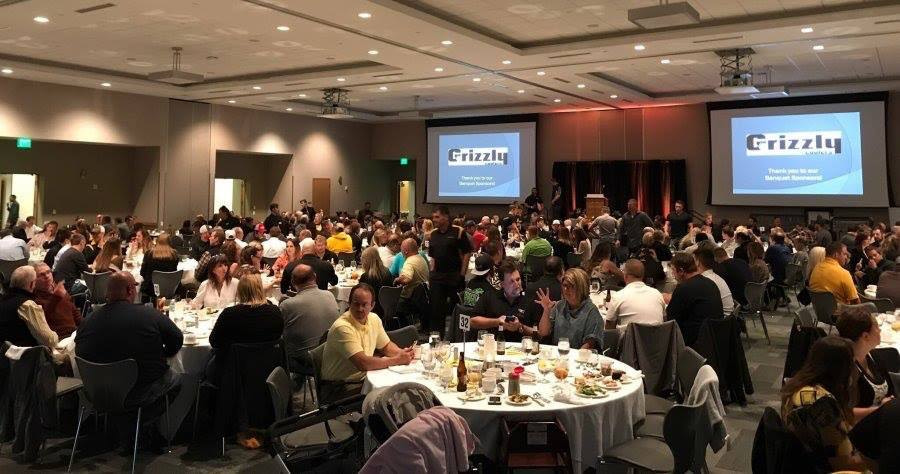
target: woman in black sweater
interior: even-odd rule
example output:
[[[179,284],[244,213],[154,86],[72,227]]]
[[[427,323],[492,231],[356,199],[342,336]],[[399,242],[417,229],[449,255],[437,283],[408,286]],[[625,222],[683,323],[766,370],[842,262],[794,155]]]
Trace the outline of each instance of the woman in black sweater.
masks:
[[[145,302],[155,300],[155,294],[152,277],[154,271],[171,272],[176,271],[179,260],[176,252],[170,245],[170,238],[167,233],[163,233],[158,236],[156,243],[152,249],[144,255],[141,267],[140,274],[143,279],[141,287],[142,301]]]

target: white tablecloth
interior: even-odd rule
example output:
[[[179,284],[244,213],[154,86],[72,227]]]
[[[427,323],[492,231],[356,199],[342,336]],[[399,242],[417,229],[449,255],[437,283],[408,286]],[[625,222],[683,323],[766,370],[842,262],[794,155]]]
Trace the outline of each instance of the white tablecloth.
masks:
[[[337,301],[339,309],[342,312],[347,310],[349,306],[349,297],[351,289],[358,283],[358,280],[351,278],[353,272],[349,270],[344,270],[342,271],[336,272],[338,277],[338,285],[329,285],[329,290],[333,293]],[[361,270],[355,270],[355,273],[361,273]]]
[[[554,416],[558,418],[568,433],[575,472],[595,465],[597,457],[603,454],[604,450],[633,438],[633,425],[645,417],[645,398],[640,380],[624,385],[620,390],[612,392],[606,398],[594,399],[577,398],[581,405],[575,405],[553,401],[542,407],[534,403],[525,406],[499,405],[488,405],[486,400],[462,403],[455,391],[445,393],[434,379],[425,379],[419,371],[407,374],[399,374],[389,369],[368,372],[363,389],[364,393],[376,388],[386,387],[397,383],[411,381],[422,383],[434,391],[442,403],[464,417],[480,441],[479,451],[496,460],[499,448],[500,416],[512,420],[552,420]],[[538,391],[548,399],[553,399],[552,389],[556,382],[537,384],[522,384],[521,392],[529,395]],[[570,356],[570,374],[580,373],[574,361],[576,351],[571,351]],[[635,370],[617,361],[613,367],[630,373]],[[527,371],[537,374],[537,367],[533,364],[526,367]],[[467,343],[467,350],[474,350],[476,343]],[[414,362],[415,367],[422,368],[418,362]],[[508,388],[508,382],[503,385]]]
[[[179,261],[177,266],[177,270],[182,270],[183,272],[181,283],[184,284],[196,284],[195,275],[195,271],[198,265],[198,261],[191,258]],[[140,274],[141,268],[141,264],[137,264],[128,269],[132,274],[139,286],[143,282],[143,278]]]

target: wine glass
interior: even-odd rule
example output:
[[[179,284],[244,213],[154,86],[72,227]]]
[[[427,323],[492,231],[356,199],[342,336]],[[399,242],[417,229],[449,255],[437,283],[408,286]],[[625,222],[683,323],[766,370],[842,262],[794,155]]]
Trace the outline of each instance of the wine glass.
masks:
[[[439,375],[439,379],[444,392],[448,392],[448,388],[453,379],[453,367],[447,366],[443,366],[440,370]]]
[[[554,370],[554,365],[553,361],[549,359],[545,353],[541,353],[541,354],[538,360],[538,369],[542,376],[541,383],[548,383],[549,381],[547,374]]]
[[[561,358],[566,358],[570,350],[570,345],[568,337],[560,337],[558,341],[557,348]]]
[[[421,350],[420,354],[420,358],[422,365],[424,369],[424,374],[427,379],[430,374],[435,368],[436,362],[434,355],[431,350],[430,346],[424,345]]]
[[[554,368],[554,375],[561,384],[568,376],[569,371],[567,359],[560,359]]]
[[[489,333],[488,332],[487,330],[479,330],[477,334],[477,341],[479,346],[483,347],[484,345],[485,339],[485,335]]]

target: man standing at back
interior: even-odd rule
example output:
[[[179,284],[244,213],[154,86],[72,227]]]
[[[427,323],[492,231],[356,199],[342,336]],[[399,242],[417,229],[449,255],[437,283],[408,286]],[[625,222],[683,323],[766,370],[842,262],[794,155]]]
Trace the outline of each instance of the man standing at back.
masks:
[[[688,232],[692,226],[692,219],[690,214],[685,211],[683,201],[677,200],[674,206],[674,211],[667,216],[666,221],[667,231],[672,241],[679,242]]]
[[[642,243],[643,229],[647,227],[653,227],[653,222],[647,214],[638,209],[637,200],[633,198],[627,202],[627,211],[622,217],[621,224],[619,228],[619,243],[621,247],[627,248],[629,255],[637,253]]]
[[[88,361],[96,363],[110,363],[133,358],[137,363],[138,370],[137,381],[127,397],[126,405],[144,404],[156,400],[179,383],[180,376],[167,365],[167,358],[174,356],[182,347],[183,337],[181,332],[170,319],[151,307],[133,304],[137,290],[133,276],[127,272],[117,272],[110,276],[107,291],[107,304],[97,309],[83,321],[76,334],[76,355]]]
[[[270,213],[264,221],[264,228],[267,233],[272,227],[276,226],[280,226],[282,222],[282,218],[279,209],[279,205],[276,203],[271,203],[269,207],[270,209]]]
[[[15,195],[10,195],[10,202],[7,203],[7,209],[8,213],[6,223],[7,221],[7,227],[13,227],[17,223],[19,216],[19,211],[20,207]]]
[[[463,288],[465,272],[468,268],[469,260],[472,250],[470,239],[466,235],[462,228],[450,224],[449,210],[445,205],[435,207],[432,218],[435,227],[428,238],[428,254],[431,258],[430,289],[432,312],[430,320],[423,320],[423,331],[427,332],[433,330],[443,333],[444,329],[446,316],[451,312],[451,308],[458,302],[458,292]]]
[[[316,281],[316,274],[311,266],[304,264],[299,264],[294,268],[289,277],[297,294],[281,302],[280,307],[284,322],[284,332],[283,336],[287,346],[288,356],[292,362],[292,367],[306,369],[311,368],[305,349],[316,346],[340,314],[334,294],[326,290],[318,289]]]

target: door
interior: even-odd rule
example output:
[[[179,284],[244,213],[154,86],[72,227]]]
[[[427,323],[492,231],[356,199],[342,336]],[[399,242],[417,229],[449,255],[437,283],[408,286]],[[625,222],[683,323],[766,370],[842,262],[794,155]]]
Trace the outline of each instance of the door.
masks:
[[[401,217],[407,219],[415,215],[415,181],[402,180],[398,182],[398,212]]]
[[[312,178],[312,204],[314,208],[324,210],[325,216],[330,215],[330,178]]]

